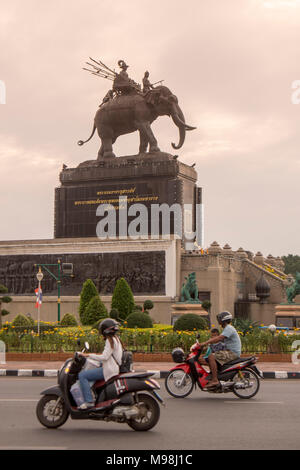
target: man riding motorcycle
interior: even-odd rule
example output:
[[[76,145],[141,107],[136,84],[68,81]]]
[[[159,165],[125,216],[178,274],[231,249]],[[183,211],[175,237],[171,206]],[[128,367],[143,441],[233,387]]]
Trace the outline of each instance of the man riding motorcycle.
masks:
[[[205,342],[199,344],[202,347],[221,341],[224,341],[226,349],[221,351],[217,351],[213,353],[209,354],[208,358],[206,359],[209,365],[212,377],[210,382],[207,384],[206,388],[212,388],[219,385],[218,376],[217,378],[218,371],[217,362],[222,365],[226,363],[234,360],[240,357],[241,351],[241,342],[238,334],[235,328],[231,325],[232,317],[233,319],[231,312],[225,311],[217,315],[217,319],[218,323],[222,326],[223,330],[221,334],[217,336],[211,338]]]

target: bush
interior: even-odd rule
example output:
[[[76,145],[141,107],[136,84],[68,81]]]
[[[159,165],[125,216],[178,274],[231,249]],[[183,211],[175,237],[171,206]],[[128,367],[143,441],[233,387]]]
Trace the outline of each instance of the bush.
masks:
[[[144,312],[136,311],[132,313],[127,317],[127,327],[130,328],[152,328],[153,326],[152,320],[148,314]]]
[[[109,313],[109,317],[117,321],[119,320],[119,311],[117,309],[113,308]]]
[[[32,324],[30,320],[23,314],[20,314],[16,316],[12,322],[11,325],[15,327],[26,327],[28,328],[33,325]]]
[[[101,319],[108,317],[108,313],[106,308],[104,304],[100,298],[99,295],[95,295],[90,301],[85,310],[83,319],[84,321],[83,325],[93,325],[98,321]]]
[[[202,303],[202,305],[203,309],[207,311],[208,313],[210,310],[211,306],[211,302],[208,300],[204,300]]]
[[[234,318],[232,322],[233,325],[237,330],[240,333],[244,336],[248,333],[252,333],[255,328],[258,328],[259,324],[259,323],[246,318]]]
[[[89,279],[84,282],[80,296],[79,315],[82,325],[87,324],[86,322],[85,315],[85,311],[89,303],[94,297],[99,295],[97,289],[95,285],[91,279]]]
[[[196,314],[184,314],[177,319],[174,325],[174,330],[190,331],[197,330],[203,330],[207,328],[208,326],[206,319]]]
[[[143,307],[140,305],[135,304],[134,307],[133,311],[139,311],[137,310],[142,311],[143,311]]]
[[[146,300],[144,303],[143,308],[144,306],[144,311],[150,310],[153,309],[154,305],[152,301],[153,300]]]
[[[35,324],[35,321],[34,320],[29,313],[26,315],[26,317],[31,327],[32,325],[32,328]]]
[[[74,326],[78,326],[77,320],[76,320],[75,316],[69,313],[66,313],[63,317],[60,323],[60,326],[65,326],[69,327]]]
[[[126,319],[128,315],[132,313],[135,305],[133,294],[128,284],[124,278],[120,278],[117,282],[113,293],[111,307],[118,310],[121,319]]]
[[[7,295],[8,291],[7,287],[1,284],[0,285],[0,329],[2,326],[2,316],[8,315],[9,313],[10,312],[5,309],[2,309],[2,305],[3,303],[6,304],[11,302],[12,300],[12,298]]]

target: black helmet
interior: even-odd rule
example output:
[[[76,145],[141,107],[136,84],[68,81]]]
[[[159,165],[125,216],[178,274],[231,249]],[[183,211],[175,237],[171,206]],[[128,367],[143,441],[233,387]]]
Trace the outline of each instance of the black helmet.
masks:
[[[227,321],[231,321],[232,319],[233,318],[231,313],[227,311],[223,311],[217,315],[217,320],[220,325],[224,322]]]
[[[173,361],[176,363],[180,363],[184,362],[185,358],[185,354],[182,348],[176,347],[178,348],[173,349],[172,354]]]
[[[114,319],[110,318],[107,318],[101,322],[99,326],[99,332],[104,336],[114,335],[118,330],[119,332],[119,325]]]

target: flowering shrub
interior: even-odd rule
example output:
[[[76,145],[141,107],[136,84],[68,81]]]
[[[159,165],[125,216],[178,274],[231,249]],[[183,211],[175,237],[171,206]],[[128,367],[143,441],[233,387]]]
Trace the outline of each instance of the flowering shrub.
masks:
[[[59,327],[56,322],[43,322],[43,328],[38,336],[36,321],[34,326],[27,329],[23,327],[18,328],[7,321],[0,330],[0,339],[6,343],[6,352],[71,352],[83,349],[85,340],[90,344],[90,352],[102,352],[105,342],[96,329],[88,326],[68,327]],[[181,347],[187,352],[196,340],[196,334],[200,335],[199,341],[204,343],[210,336],[209,330],[180,331],[174,331],[171,325],[156,325],[152,328],[126,328],[126,321],[123,326],[120,330],[121,339],[127,349],[138,352],[171,352],[174,347]],[[276,352],[291,353],[293,340],[300,340],[300,333],[296,330],[292,333],[277,331],[274,337],[269,330],[254,328],[245,333],[240,332],[243,353],[259,353]]]

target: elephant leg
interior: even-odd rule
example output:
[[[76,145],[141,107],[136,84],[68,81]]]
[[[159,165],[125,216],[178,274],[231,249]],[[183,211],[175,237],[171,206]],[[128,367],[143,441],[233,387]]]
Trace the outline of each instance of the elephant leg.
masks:
[[[102,159],[103,157],[104,152],[102,143],[101,146],[98,152],[98,160]]]
[[[150,145],[149,153],[150,152],[159,152],[160,150],[157,144],[157,141],[153,133],[149,122],[140,122],[135,124],[140,133],[145,135],[145,137],[148,141]]]
[[[115,158],[116,156],[113,152],[112,143],[112,139],[110,138],[102,138],[102,144],[101,148],[103,148],[103,152],[101,158]]]
[[[139,154],[142,154],[147,152],[148,142],[149,144],[148,139],[146,135],[143,131],[140,130],[139,132],[140,136],[140,141]]]

